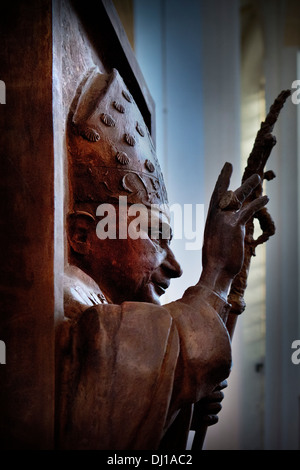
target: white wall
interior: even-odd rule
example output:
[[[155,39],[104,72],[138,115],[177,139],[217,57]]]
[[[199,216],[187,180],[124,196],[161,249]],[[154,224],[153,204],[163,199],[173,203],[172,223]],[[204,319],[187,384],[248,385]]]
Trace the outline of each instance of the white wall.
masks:
[[[134,1],[135,31],[135,50],[138,61],[156,105],[156,129],[157,151],[162,168],[168,192],[170,205],[177,204],[204,204],[204,176],[203,169],[204,163],[203,140],[203,105],[201,50],[201,27],[200,2],[196,0],[188,0],[182,9],[182,2],[177,0],[167,1],[154,0],[150,2],[146,0]],[[179,280],[173,280],[164,300],[166,302],[179,297],[188,286],[197,282],[200,274],[201,250],[186,250],[186,240],[174,240],[171,245],[184,271],[183,277]]]
[[[291,363],[291,344],[294,339],[299,339],[299,307],[298,302],[299,280],[298,250],[299,184],[298,180],[297,137],[299,133],[299,123],[297,119],[297,107],[290,100],[286,105],[276,126],[277,144],[272,155],[272,167],[277,175],[276,184],[269,186],[270,209],[277,227],[277,234],[267,246],[267,305],[266,350],[265,427],[265,449],[299,449],[299,407],[300,385],[300,367]],[[265,68],[267,108],[271,104],[274,98],[282,89],[291,88],[292,82],[297,79],[297,46],[285,44],[286,9],[292,3],[281,0],[264,0],[263,7],[266,54]]]

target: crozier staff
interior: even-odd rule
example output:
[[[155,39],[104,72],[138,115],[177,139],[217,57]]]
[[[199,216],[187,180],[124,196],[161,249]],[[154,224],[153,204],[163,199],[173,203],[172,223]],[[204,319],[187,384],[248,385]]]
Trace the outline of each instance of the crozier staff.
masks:
[[[243,260],[245,222],[267,203],[267,197],[260,197],[244,207],[243,202],[261,180],[256,174],[235,191],[240,207],[222,209],[222,199],[228,188],[233,167],[226,163],[214,188],[206,225],[203,252],[203,269],[198,283],[186,290],[182,298],[161,307],[159,298],[168,286],[171,279],[182,274],[167,238],[151,238],[151,227],[142,226],[140,238],[123,237],[100,239],[96,235],[97,207],[101,204],[114,204],[117,212],[119,198],[126,196],[129,208],[132,204],[141,204],[151,210],[154,204],[162,228],[170,223],[166,189],[149,132],[133,99],[117,71],[107,75],[94,69],[80,86],[71,109],[67,129],[70,194],[67,228],[70,260],[65,273],[65,320],[57,329],[57,392],[56,423],[58,447],[66,449],[185,449],[193,404],[210,395],[229,374],[231,365],[230,338],[223,322],[228,311],[227,296],[233,279],[241,268]],[[116,218],[117,234],[126,233],[131,217]],[[214,227],[215,237],[207,236],[210,226]]]
[[[255,251],[257,246],[267,241],[275,232],[275,225],[266,207],[264,207],[247,220],[245,227],[245,240],[243,262],[242,266],[231,285],[228,300],[231,305],[225,324],[232,341],[238,316],[243,313],[246,307],[244,296],[247,285],[248,277],[252,256],[255,256]],[[271,180],[276,177],[273,171],[265,171],[265,167],[274,145],[276,145],[276,138],[272,134],[274,126],[283,107],[287,99],[291,95],[291,90],[283,90],[277,97],[271,107],[257,134],[252,150],[248,158],[246,167],[243,174],[242,183],[246,182],[251,177],[258,175],[262,180],[249,195],[244,202],[244,207],[248,204],[261,196],[263,192],[263,180]],[[201,449],[204,441],[207,425],[214,424],[217,417],[212,415],[204,416],[206,410],[203,410],[203,405],[200,401],[194,408],[193,419],[193,428],[197,431],[193,440],[192,450],[197,450]],[[220,205],[222,209],[239,209],[241,203],[235,192],[229,191],[223,195]],[[212,409],[215,405],[214,400],[214,395],[219,392],[225,384],[220,384],[216,391],[212,396],[205,400]],[[255,240],[254,235],[254,217],[258,220],[262,232]],[[212,230],[207,236],[207,238],[213,237],[214,227],[207,227],[206,230]]]

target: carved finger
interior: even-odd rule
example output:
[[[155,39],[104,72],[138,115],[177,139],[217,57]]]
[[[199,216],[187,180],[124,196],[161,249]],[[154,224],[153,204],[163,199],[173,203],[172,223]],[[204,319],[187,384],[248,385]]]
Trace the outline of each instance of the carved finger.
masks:
[[[207,426],[211,426],[217,424],[219,420],[218,416],[214,415],[206,415],[205,417],[204,415],[203,421],[206,425]]]
[[[261,178],[256,173],[250,177],[235,191],[228,191],[224,194],[219,203],[219,207],[224,210],[238,210],[241,208],[242,204],[245,200],[251,193],[256,186],[261,182]]]
[[[244,208],[240,210],[239,221],[241,224],[245,224],[253,215],[261,209],[267,204],[269,200],[268,196],[263,196],[259,198],[246,205]]]
[[[244,201],[258,185],[260,182],[261,184],[261,179],[259,175],[258,174],[254,174],[248,178],[238,189],[234,192],[238,200],[242,203],[244,202]]]
[[[214,190],[212,194],[210,205],[210,209],[213,207],[217,207],[222,197],[227,190],[229,186],[231,176],[233,167],[230,163],[226,162],[223,167],[216,183]]]
[[[218,402],[220,403],[224,398],[224,393],[220,390],[216,390],[211,394],[203,399],[203,402],[208,404],[209,403],[213,403]]]
[[[228,383],[226,379],[222,381],[215,389],[216,390],[222,390],[228,387]]]
[[[223,210],[239,210],[242,204],[239,200],[236,195],[233,191],[227,191],[222,197],[219,203],[219,207]]]

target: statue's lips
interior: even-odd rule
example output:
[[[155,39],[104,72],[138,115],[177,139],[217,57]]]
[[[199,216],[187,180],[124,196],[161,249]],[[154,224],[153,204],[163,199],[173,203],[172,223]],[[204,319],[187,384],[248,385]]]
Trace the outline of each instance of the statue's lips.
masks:
[[[156,291],[159,295],[163,295],[168,287],[169,287],[170,283],[171,282],[165,281],[156,281],[152,280],[152,284],[153,284]]]

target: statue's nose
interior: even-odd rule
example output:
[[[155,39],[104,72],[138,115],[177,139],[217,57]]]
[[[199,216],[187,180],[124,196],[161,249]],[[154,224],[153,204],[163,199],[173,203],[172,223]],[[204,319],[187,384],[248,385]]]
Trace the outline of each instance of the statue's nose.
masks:
[[[167,273],[169,278],[179,278],[182,274],[183,273],[180,265],[176,259],[174,254],[172,250],[169,248],[168,249],[167,255],[163,263],[163,268]]]

